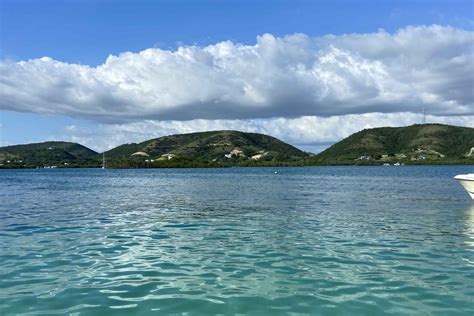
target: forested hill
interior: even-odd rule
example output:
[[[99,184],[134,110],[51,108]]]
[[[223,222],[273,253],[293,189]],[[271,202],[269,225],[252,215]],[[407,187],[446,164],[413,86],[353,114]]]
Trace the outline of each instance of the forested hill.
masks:
[[[86,147],[76,143],[56,141],[50,141],[46,142],[0,147],[0,164],[4,167],[20,167],[53,166],[69,167],[84,166],[97,166],[97,157],[98,153]]]
[[[344,139],[312,158],[312,161],[325,162],[332,164],[393,162],[416,163],[448,163],[452,162],[467,163],[474,163],[474,128],[435,124],[425,124],[402,127],[389,127],[366,129],[356,133]]]
[[[116,163],[143,162],[150,164],[158,163],[165,164],[171,164],[178,161],[195,161],[226,165],[269,162],[292,162],[305,160],[308,154],[296,148],[273,137],[262,134],[233,131],[211,131],[186,134],[171,135],[149,140],[141,143],[124,144],[106,152],[105,156]]]
[[[234,131],[216,131],[171,135],[149,140],[144,142],[124,144],[103,153],[98,153],[79,144],[67,142],[50,142],[0,147],[0,168],[49,167],[101,167],[104,153],[107,168],[188,167],[268,166],[341,165],[421,164],[474,164],[474,129],[470,128],[436,124],[426,124],[403,127],[387,127],[362,130],[344,139],[317,155],[311,155],[277,139],[267,135]]]

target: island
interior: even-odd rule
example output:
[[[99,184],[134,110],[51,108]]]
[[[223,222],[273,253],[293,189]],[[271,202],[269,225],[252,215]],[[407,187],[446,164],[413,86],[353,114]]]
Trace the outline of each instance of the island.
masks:
[[[340,141],[318,154],[308,153],[271,136],[257,133],[247,133],[236,131],[212,131],[173,135],[152,139],[144,142],[124,144],[102,153],[97,152],[77,143],[57,141],[0,147],[0,168],[127,168],[157,168],[267,166],[356,165],[458,164],[474,164],[474,128],[435,124],[418,124],[404,127],[388,127],[364,129]]]

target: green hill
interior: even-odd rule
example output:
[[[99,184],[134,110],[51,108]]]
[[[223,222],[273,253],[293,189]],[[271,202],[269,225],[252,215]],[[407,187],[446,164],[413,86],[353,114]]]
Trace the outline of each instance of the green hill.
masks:
[[[112,168],[180,167],[220,167],[224,166],[305,165],[380,164],[389,163],[424,164],[474,164],[474,129],[470,128],[436,124],[427,124],[395,128],[390,127],[367,129],[356,133],[344,139],[317,155],[310,155],[273,137],[261,134],[232,131],[216,131],[174,135],[157,138],[140,143],[134,143],[121,145],[105,153],[107,167]],[[0,168],[9,168],[45,166],[70,167],[99,167],[102,163],[102,155],[79,144],[67,142],[46,142],[42,143],[0,147]]]
[[[77,143],[54,141],[48,141],[48,142],[9,146],[0,148],[0,164],[4,167],[11,167],[62,166],[98,166],[97,153],[90,149]]]
[[[140,143],[124,144],[106,152],[105,155],[110,164],[118,166],[130,164],[136,166],[148,166],[161,165],[172,166],[177,164],[194,166],[196,164],[224,165],[261,164],[267,163],[303,161],[308,155],[300,150],[273,137],[255,133],[246,133],[235,131],[212,131],[166,136]]]
[[[311,158],[312,162],[317,163],[340,164],[369,164],[401,162],[408,163],[474,163],[474,129],[470,128],[436,124],[425,124],[402,127],[386,127],[363,130],[352,135],[335,144],[326,150]]]

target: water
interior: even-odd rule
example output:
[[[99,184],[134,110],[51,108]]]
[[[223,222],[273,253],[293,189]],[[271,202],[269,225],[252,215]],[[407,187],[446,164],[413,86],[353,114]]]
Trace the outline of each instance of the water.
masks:
[[[396,315],[474,315],[474,204],[452,175],[474,171],[472,167],[406,167],[231,168],[226,169],[130,170],[0,170],[0,314],[45,314],[115,315],[120,314],[200,315],[223,314],[282,315],[295,314],[363,315],[391,314]]]

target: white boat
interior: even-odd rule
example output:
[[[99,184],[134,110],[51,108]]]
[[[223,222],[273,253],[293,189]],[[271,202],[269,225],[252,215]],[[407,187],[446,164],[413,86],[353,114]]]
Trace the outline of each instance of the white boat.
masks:
[[[463,175],[458,175],[453,178],[457,180],[458,180],[463,187],[464,187],[471,197],[473,200],[474,198],[474,174],[461,174]]]

